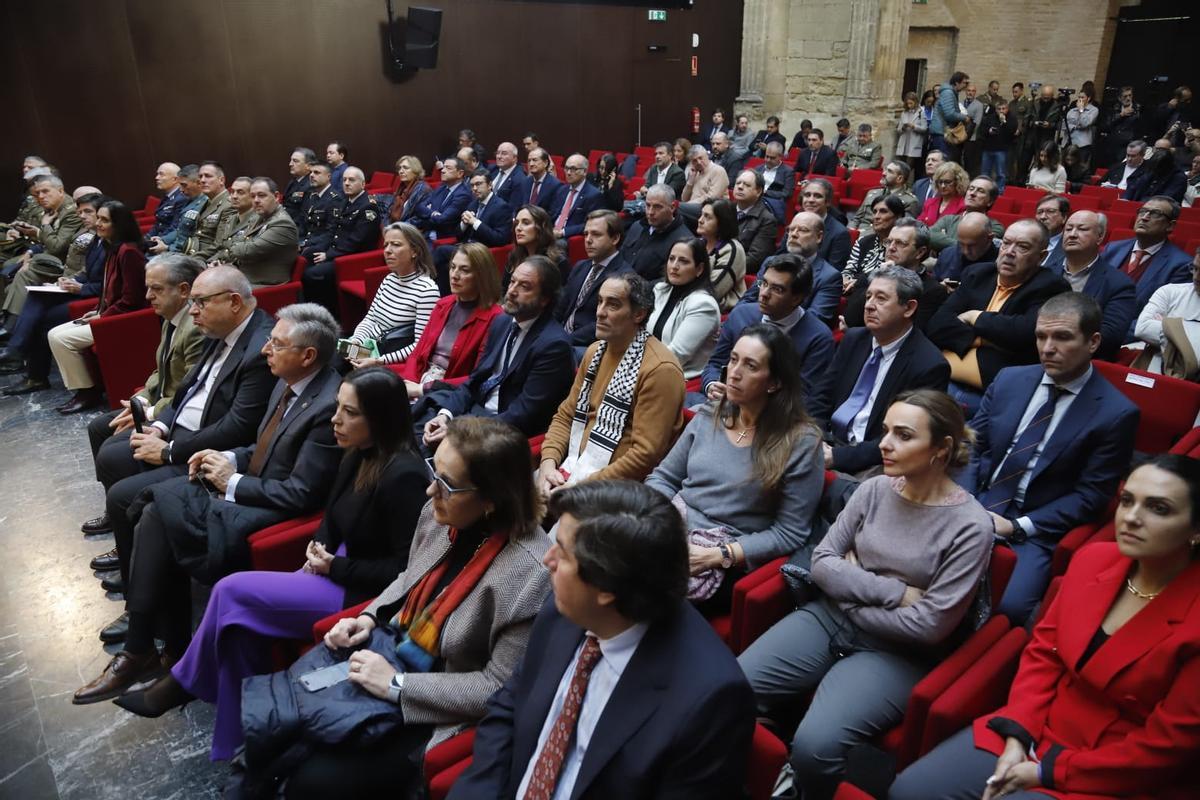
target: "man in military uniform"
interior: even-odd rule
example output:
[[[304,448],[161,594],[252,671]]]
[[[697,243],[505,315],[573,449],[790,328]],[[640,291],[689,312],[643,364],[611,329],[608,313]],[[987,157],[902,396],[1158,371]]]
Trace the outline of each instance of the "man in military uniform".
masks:
[[[194,233],[186,241],[182,251],[189,255],[194,255],[206,261],[212,259],[216,254],[220,244],[220,236],[229,234],[238,214],[230,200],[229,194],[225,187],[225,174],[223,169],[217,162],[207,161],[202,163],[199,169],[199,180],[201,189],[208,201],[197,222]]]
[[[148,249],[151,254],[158,254],[169,250],[173,252],[182,252],[187,241],[194,233],[201,213],[207,204],[208,198],[201,190],[199,179],[199,167],[193,163],[181,168],[178,174],[179,188],[186,199],[186,205],[182,208],[175,227],[160,236],[151,237],[152,244]]]
[[[0,297],[4,298],[4,311],[15,317],[24,301],[24,292],[20,292],[19,302],[8,303],[8,285],[19,272],[35,269],[45,275],[45,280],[51,280],[62,274],[62,264],[71,243],[82,230],[83,224],[72,199],[66,195],[61,179],[53,175],[45,175],[35,178],[31,192],[42,212],[36,223],[21,221],[14,222],[12,227],[31,243],[22,255],[9,259],[0,270]],[[32,265],[33,257],[42,253],[52,258],[39,261],[37,266]]]
[[[290,280],[297,256],[298,230],[286,210],[276,199],[277,186],[271,178],[257,176],[251,184],[250,197],[253,204],[253,221],[249,228],[234,235],[227,245],[229,260],[242,271],[255,287],[280,284]]]
[[[257,220],[251,196],[251,186],[253,179],[247,176],[239,176],[229,186],[228,192],[231,204],[237,214],[217,233],[217,250],[209,262],[211,264],[229,262],[229,246],[237,237],[242,236]]]
[[[1027,143],[1032,102],[1025,92],[1025,86],[1021,81],[1012,85],[1012,99],[1009,104],[1009,114],[1017,120],[1017,128],[1008,152],[1007,171],[1007,179],[1009,183],[1024,184],[1027,175],[1029,159],[1027,152]]]
[[[155,173],[155,183],[158,190],[165,194],[155,211],[155,222],[143,238],[147,247],[151,246],[153,237],[160,237],[175,228],[182,213],[189,200],[179,187],[179,165],[172,162],[161,163]]]
[[[336,315],[335,258],[369,250],[378,244],[380,233],[380,215],[377,206],[365,191],[365,176],[360,168],[348,167],[343,178],[344,200],[336,215],[331,243],[326,251],[312,253],[303,277],[304,295],[306,301],[320,303]]]
[[[336,214],[342,203],[343,197],[339,190],[331,184],[331,167],[326,163],[320,162],[313,165],[310,171],[310,190],[307,194],[304,201],[302,222],[299,230],[301,239],[300,245],[301,253],[311,263],[313,254],[327,250],[331,242]]]
[[[872,127],[866,123],[858,125],[857,136],[853,139],[848,138],[842,143],[840,148],[844,153],[841,162],[849,173],[858,168],[871,169],[879,169],[883,160],[882,145],[872,140]]]
[[[291,178],[285,190],[282,205],[298,229],[302,222],[304,210],[304,201],[310,190],[311,185],[310,176],[311,167],[317,163],[316,154],[311,149],[304,147],[297,147],[291,154],[289,161],[289,173]]]
[[[870,232],[873,206],[879,198],[889,195],[895,195],[903,202],[909,215],[915,218],[920,213],[920,204],[917,198],[909,188],[909,182],[912,172],[908,164],[900,160],[894,160],[887,163],[883,171],[879,187],[868,191],[854,216],[848,221],[847,227]]]
[[[35,179],[40,176],[54,174],[44,160],[37,156],[29,155],[22,162],[22,176],[26,183],[27,193],[23,199],[14,222],[0,224],[0,262],[21,253],[28,244],[12,226],[16,222],[26,222],[37,225],[43,212],[32,194],[32,186]]]

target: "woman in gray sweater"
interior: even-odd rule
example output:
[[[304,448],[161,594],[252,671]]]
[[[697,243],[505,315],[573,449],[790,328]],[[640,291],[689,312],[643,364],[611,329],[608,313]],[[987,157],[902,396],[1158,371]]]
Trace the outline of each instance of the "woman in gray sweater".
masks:
[[[813,516],[823,491],[824,471],[820,435],[803,408],[797,354],[786,336],[777,326],[761,324],[748,327],[736,342],[727,365],[726,396],[717,407],[704,406],[686,428],[665,458],[645,483],[670,498],[678,495],[686,509],[688,531],[722,529],[733,541],[717,547],[690,545],[690,563],[693,576],[710,569],[723,571],[719,589],[699,610],[706,613],[725,613],[732,599],[732,585],[744,572],[796,551],[808,541]]]
[[[900,721],[913,686],[937,663],[947,641],[966,616],[988,564],[994,529],[990,516],[972,496],[953,482],[950,473],[967,462],[970,438],[960,406],[941,391],[919,390],[900,395],[886,413],[880,446],[885,474],[862,483],[815,551],[810,578],[822,595],[781,620],[738,658],[755,692],[760,713],[765,715],[815,689],[815,695],[794,737],[791,754],[796,784],[807,798],[831,798],[843,768],[845,754],[854,746],[890,729]]]

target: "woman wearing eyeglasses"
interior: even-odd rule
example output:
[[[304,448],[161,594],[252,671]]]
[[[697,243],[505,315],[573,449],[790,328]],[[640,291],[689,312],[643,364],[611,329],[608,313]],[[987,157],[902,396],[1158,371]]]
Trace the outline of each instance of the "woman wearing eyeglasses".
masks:
[[[428,475],[414,441],[404,381],[384,367],[373,367],[351,372],[339,387],[337,409],[332,419],[335,440],[345,452],[320,527],[307,547],[306,561],[296,573],[252,571],[230,574],[215,585],[202,621],[183,658],[150,688],[117,697],[116,704],[140,716],[155,717],[196,697],[217,704],[211,759],[230,759],[242,739],[240,715],[242,681],[245,677],[272,670],[271,640],[308,638],[313,623],[343,608],[360,603],[382,591],[406,565],[413,532],[425,498]]]
[[[513,427],[496,419],[463,416],[452,420],[431,464],[430,500],[420,514],[405,570],[359,616],[340,620],[325,637],[325,646],[312,649],[287,671],[248,679],[244,685],[242,718],[246,740],[246,782],[259,784],[287,777],[287,797],[328,797],[327,787],[335,787],[343,797],[404,796],[406,786],[419,779],[422,752],[483,718],[487,700],[511,674],[526,647],[532,622],[549,592],[549,574],[541,560],[551,544],[539,524],[545,510],[529,469],[512,468],[529,460],[528,439]],[[344,664],[345,679],[315,692],[302,687],[300,677],[323,667]],[[299,750],[304,755],[284,765],[274,756]]]
[[[936,193],[926,201],[918,220],[930,226],[943,216],[963,213],[965,206],[965,196],[970,179],[966,171],[955,162],[946,162],[937,168],[932,178]]]

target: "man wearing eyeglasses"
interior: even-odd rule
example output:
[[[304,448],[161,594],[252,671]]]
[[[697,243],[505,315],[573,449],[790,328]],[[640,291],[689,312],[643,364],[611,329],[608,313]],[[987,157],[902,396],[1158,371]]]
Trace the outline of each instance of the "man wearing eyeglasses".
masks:
[[[197,448],[186,460],[185,473],[146,487],[120,524],[110,507],[115,535],[126,540],[121,560],[129,565],[126,598],[128,621],[124,647],[97,678],[79,689],[72,700],[77,705],[110,699],[161,668],[154,638],[164,639],[164,660],[181,657],[191,638],[190,578],[210,586],[228,573],[250,567],[246,538],[256,530],[321,509],[341,458],[331,425],[340,378],[329,366],[340,330],[331,313],[313,302],[283,307],[261,351],[275,380],[254,438],[237,446]],[[189,400],[184,400],[180,410],[186,414]],[[184,384],[184,397],[192,387]]]
[[[1135,237],[1109,243],[1101,255],[1101,262],[1124,273],[1134,281],[1136,288],[1136,307],[1138,314],[1154,292],[1163,285],[1189,283],[1191,259],[1186,253],[1168,240],[1180,215],[1180,204],[1170,197],[1159,195],[1147,199],[1138,212],[1134,224]]]
[[[565,176],[566,190],[560,192],[560,198],[550,213],[556,238],[563,239],[582,234],[587,216],[593,210],[599,207],[602,198],[601,191],[587,181],[588,160],[582,155],[574,152],[565,162]]]
[[[180,381],[171,404],[161,410],[155,422],[127,439],[114,439],[97,454],[95,471],[106,492],[105,514],[87,523],[93,531],[111,529],[115,535],[123,578],[127,579],[133,532],[127,510],[143,489],[161,481],[187,474],[189,457],[205,448],[221,451],[252,443],[276,381],[269,369],[263,349],[273,325],[270,315],[256,306],[247,277],[233,266],[216,266],[201,272],[192,285],[189,315],[209,341],[197,365]],[[105,629],[105,641],[117,641],[125,626],[121,624],[114,630]],[[124,580],[109,581],[108,589],[124,589]]]

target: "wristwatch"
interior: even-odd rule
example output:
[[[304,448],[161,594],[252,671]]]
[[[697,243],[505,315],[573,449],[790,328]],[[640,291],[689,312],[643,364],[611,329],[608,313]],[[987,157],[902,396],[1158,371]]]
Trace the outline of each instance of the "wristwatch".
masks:
[[[398,670],[393,676],[389,685],[387,693],[387,699],[394,704],[399,704],[400,698],[404,683],[405,673]]]
[[[173,463],[172,459],[173,441],[168,441],[163,451],[163,463],[169,465]]]
[[[1007,537],[1009,542],[1013,544],[1021,544],[1027,540],[1027,534],[1024,528],[1018,522],[1017,518],[1013,517],[1007,517],[1012,527],[1012,533]]]
[[[731,549],[727,543],[723,543],[718,546],[722,558],[721,563],[721,569],[730,569],[734,564],[734,557]]]

